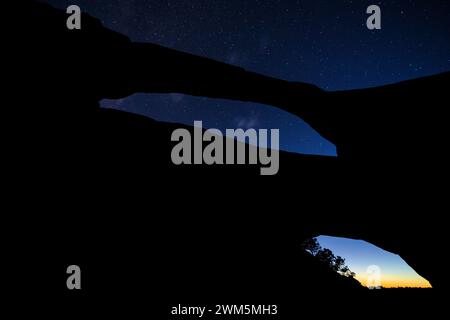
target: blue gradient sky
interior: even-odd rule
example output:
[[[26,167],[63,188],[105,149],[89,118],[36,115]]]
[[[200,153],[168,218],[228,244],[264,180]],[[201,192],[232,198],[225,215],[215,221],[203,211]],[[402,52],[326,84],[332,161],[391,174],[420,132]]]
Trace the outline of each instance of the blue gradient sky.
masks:
[[[388,287],[407,286],[421,286],[426,287],[431,285],[426,280],[421,277],[399,256],[379,248],[365,241],[359,240],[355,240],[325,236],[321,236],[317,238],[321,246],[332,250],[335,255],[338,255],[346,259],[346,263],[352,271],[356,273],[356,277],[362,284],[366,285],[367,279],[367,268],[371,265],[376,265],[380,267],[381,271],[381,276],[382,286]]]

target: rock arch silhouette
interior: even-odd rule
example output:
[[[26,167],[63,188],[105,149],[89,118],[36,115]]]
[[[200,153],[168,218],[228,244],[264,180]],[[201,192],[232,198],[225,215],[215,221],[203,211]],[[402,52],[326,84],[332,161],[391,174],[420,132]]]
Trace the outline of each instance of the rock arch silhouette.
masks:
[[[34,1],[14,1],[20,17],[15,30],[22,42],[16,56],[18,68],[10,75],[18,101],[4,112],[9,120],[6,128],[12,135],[6,144],[11,153],[10,165],[15,173],[13,180],[23,179],[31,187],[26,196],[56,211],[56,200],[73,202],[80,190],[86,195],[82,202],[94,199],[98,208],[109,210],[114,204],[105,204],[100,194],[114,194],[126,185],[135,187],[122,191],[121,198],[136,196],[140,183],[151,183],[159,189],[157,194],[183,189],[172,209],[182,213],[184,203],[192,203],[201,198],[199,216],[179,217],[172,233],[189,242],[182,244],[173,238],[172,247],[205,248],[204,237],[219,248],[232,248],[241,253],[275,248],[320,234],[363,239],[400,255],[435,287],[444,287],[447,280],[440,253],[445,250],[443,214],[447,206],[444,186],[448,179],[448,156],[445,151],[447,124],[445,105],[450,81],[450,72],[385,86],[351,91],[327,92],[311,84],[290,82],[261,75],[227,64],[147,43],[134,43],[125,36],[104,28],[98,20],[83,13],[83,30],[67,31],[64,12]],[[262,103],[282,109],[300,117],[337,146],[338,158],[299,155],[283,152],[280,156],[280,175],[266,182],[256,177],[258,171],[248,166],[221,169],[208,167],[176,168],[169,164],[170,148],[168,135],[175,126],[161,123],[132,114],[99,108],[99,100],[124,98],[136,92],[151,93],[183,93],[191,95]],[[101,228],[110,237],[111,244],[118,244],[113,231],[98,226],[105,221],[103,216],[82,215],[75,226],[60,216],[56,219],[76,230],[86,230],[86,239],[94,239]],[[223,186],[213,190],[204,190],[197,196],[185,188],[190,179]],[[217,198],[217,194],[225,195],[231,186],[238,197],[231,202]],[[213,218],[209,209],[218,205],[228,212],[226,219],[220,214]],[[214,231],[194,227],[213,219]],[[164,225],[169,223],[170,218],[157,215],[154,222]],[[243,244],[250,238],[258,239],[261,248]],[[276,211],[266,206],[269,202],[283,212],[279,215],[270,215]],[[22,231],[35,236],[32,222]],[[107,224],[131,226],[114,218]],[[44,192],[53,194],[53,200],[45,204]],[[44,191],[38,181],[46,180],[50,187]],[[51,240],[41,236],[40,241],[53,248]],[[55,234],[50,238],[64,237],[63,232],[52,230]],[[137,226],[137,234],[145,233],[143,226]],[[259,212],[266,218],[260,219],[254,212]],[[253,204],[246,203],[249,197],[255,200]],[[250,196],[249,190],[256,191],[256,196]],[[66,240],[75,247],[77,241]],[[228,240],[231,229],[234,239]],[[183,225],[193,227],[189,232]],[[231,221],[239,221],[238,227]],[[152,201],[159,202],[157,195]]]

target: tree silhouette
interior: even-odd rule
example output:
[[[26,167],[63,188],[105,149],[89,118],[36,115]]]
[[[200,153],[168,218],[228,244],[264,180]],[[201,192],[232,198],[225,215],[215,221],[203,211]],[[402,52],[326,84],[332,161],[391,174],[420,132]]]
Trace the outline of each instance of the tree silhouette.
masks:
[[[332,270],[344,276],[349,277],[354,277],[355,273],[351,271],[345,263],[345,259],[339,256],[335,256],[331,250],[326,248],[322,248],[318,242],[316,238],[310,238],[305,241],[301,244],[301,248],[309,253],[313,256],[317,258],[321,263],[325,265]]]
[[[316,238],[310,238],[306,240],[301,244],[302,249],[308,252],[314,256],[321,250],[321,247]]]

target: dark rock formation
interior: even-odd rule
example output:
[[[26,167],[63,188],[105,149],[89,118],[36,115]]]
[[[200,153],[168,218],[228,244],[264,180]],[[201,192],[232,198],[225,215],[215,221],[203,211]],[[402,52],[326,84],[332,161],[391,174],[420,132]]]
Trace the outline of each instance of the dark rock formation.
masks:
[[[442,239],[446,208],[447,154],[445,105],[450,77],[448,73],[377,88],[340,92],[326,92],[312,85],[289,82],[260,75],[236,67],[151,44],[133,43],[126,37],[103,27],[98,20],[84,14],[82,31],[68,31],[65,25],[66,13],[33,1],[14,1],[19,13],[14,29],[22,45],[16,49],[11,79],[15,101],[4,107],[6,138],[7,199],[13,203],[11,230],[18,240],[12,252],[31,263],[41,261],[46,267],[45,287],[64,287],[65,283],[47,281],[64,266],[75,262],[87,267],[89,291],[106,290],[113,271],[126,273],[127,277],[117,277],[113,288],[126,287],[133,283],[152,286],[154,279],[164,281],[165,293],[182,297],[190,292],[190,285],[200,286],[207,292],[235,291],[237,297],[251,292],[274,297],[287,286],[294,290],[311,289],[313,281],[299,271],[307,259],[296,251],[301,240],[321,233],[367,240],[383,248],[399,254],[417,271],[437,287],[444,287],[447,278],[442,261],[445,247]],[[100,99],[125,97],[137,92],[172,92],[269,104],[301,117],[337,146],[339,157],[335,158],[280,153],[280,173],[273,177],[260,177],[256,166],[173,166],[170,160],[170,133],[178,126],[160,123],[138,115],[98,108]],[[315,285],[323,290],[328,283],[316,280]],[[310,284],[299,288],[298,281]]]

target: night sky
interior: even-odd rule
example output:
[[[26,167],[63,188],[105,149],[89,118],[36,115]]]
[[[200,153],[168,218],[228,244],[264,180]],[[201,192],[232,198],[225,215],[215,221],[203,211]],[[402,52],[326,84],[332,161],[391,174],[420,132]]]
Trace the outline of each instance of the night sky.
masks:
[[[108,27],[127,35],[134,41],[149,42],[231,63],[253,71],[288,80],[312,83],[328,90],[339,90],[375,86],[450,70],[450,1],[400,1],[258,0],[89,0],[45,0],[53,5],[64,9],[71,4],[77,4],[84,11],[100,19]],[[263,105],[207,99],[176,94],[164,95],[147,95],[139,94],[120,101],[104,101],[101,105],[146,115],[159,120],[191,124],[196,120],[202,120],[205,127],[226,128],[280,128],[281,149],[308,154],[335,155],[335,147],[322,138],[300,119],[279,110]],[[372,4],[380,5],[382,12],[382,30],[369,31],[366,26],[366,8]]]

